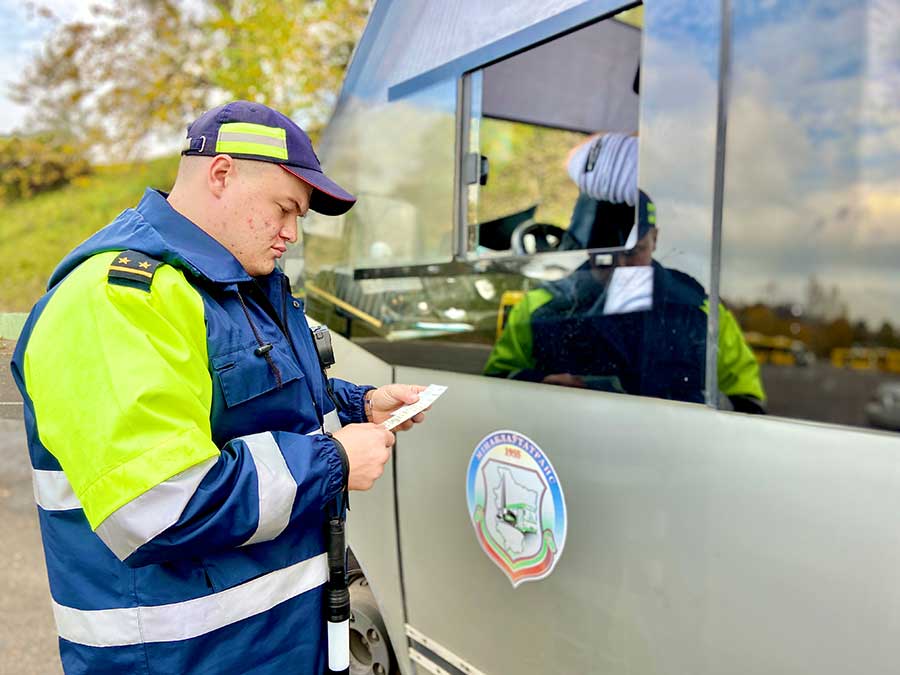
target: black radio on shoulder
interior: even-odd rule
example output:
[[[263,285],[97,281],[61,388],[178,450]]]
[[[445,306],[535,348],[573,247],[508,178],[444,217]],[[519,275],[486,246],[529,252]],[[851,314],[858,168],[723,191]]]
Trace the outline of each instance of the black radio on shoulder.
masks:
[[[330,332],[326,326],[319,325],[315,327],[311,330],[320,363],[323,370],[335,364],[335,359]]]

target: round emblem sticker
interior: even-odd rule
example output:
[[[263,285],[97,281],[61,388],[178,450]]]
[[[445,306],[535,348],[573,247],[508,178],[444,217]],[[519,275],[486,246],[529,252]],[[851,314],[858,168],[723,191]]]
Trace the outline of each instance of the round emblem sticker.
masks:
[[[470,460],[467,478],[467,498],[469,513],[482,549],[506,575],[514,587],[526,581],[540,580],[551,573],[563,550],[566,534],[566,510],[564,496],[555,471],[549,460],[534,442],[518,432],[504,430],[491,433],[478,444]]]

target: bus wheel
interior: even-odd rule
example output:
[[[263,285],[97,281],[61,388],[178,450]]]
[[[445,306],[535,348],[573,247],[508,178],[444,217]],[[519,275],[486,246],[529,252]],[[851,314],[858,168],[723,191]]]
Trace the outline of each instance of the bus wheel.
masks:
[[[352,580],[349,587],[351,605],[350,628],[350,675],[394,675],[399,673],[387,633],[375,599],[366,579],[361,575]]]

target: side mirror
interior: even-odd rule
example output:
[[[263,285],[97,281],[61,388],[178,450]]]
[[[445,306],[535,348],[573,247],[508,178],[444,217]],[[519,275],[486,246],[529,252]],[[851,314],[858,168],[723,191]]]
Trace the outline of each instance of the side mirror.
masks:
[[[487,184],[489,172],[489,161],[486,156],[475,153],[470,153],[465,156],[463,163],[463,183],[467,185],[478,183],[483,186]]]

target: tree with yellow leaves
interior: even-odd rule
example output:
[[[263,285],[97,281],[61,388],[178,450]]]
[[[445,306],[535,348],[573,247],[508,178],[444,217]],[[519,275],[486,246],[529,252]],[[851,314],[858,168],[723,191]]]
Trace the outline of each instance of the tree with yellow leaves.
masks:
[[[93,6],[90,21],[60,22],[14,88],[14,98],[31,109],[25,128],[30,132],[51,131],[89,146],[102,158],[152,151],[154,134],[167,135],[207,107],[229,99],[255,100],[287,112],[315,134],[326,122],[346,68],[369,11],[370,0],[205,0],[200,4],[176,0],[124,0],[109,6]],[[45,17],[51,12],[38,8]]]

